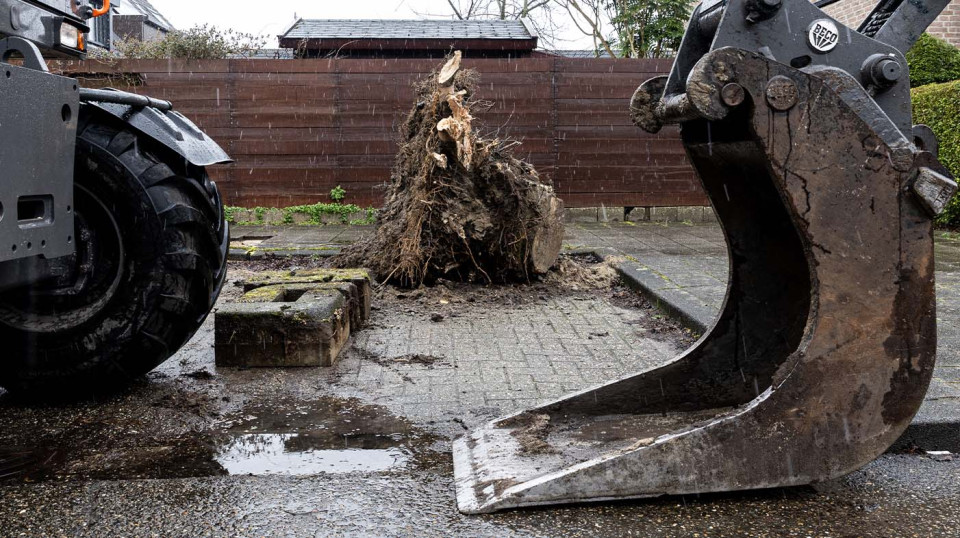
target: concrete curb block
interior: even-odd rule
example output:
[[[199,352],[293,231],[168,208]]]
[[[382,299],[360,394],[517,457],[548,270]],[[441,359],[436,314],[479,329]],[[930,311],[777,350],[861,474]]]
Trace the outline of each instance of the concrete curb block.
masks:
[[[611,263],[626,285],[642,295],[671,316],[677,318],[686,328],[701,334],[712,324],[715,315],[713,311],[679,288],[663,286],[670,281],[638,262],[631,261],[623,258],[622,254],[612,248],[602,247],[597,248],[584,247],[565,250],[564,254],[577,256],[592,255]]]
[[[214,314],[216,358],[216,367],[239,367],[243,368],[333,366],[337,361],[352,332],[364,326],[371,313],[372,281],[365,269],[312,269],[299,271],[263,271],[243,281],[244,295],[235,302],[221,306]]]
[[[336,256],[342,251],[338,248],[310,249],[296,249],[298,248],[262,250],[256,248],[246,249],[231,248],[228,253],[228,259],[232,261],[245,261],[269,258],[274,257],[281,258],[304,257],[319,257],[323,258]]]
[[[702,334],[712,325],[716,313],[679,288],[664,286],[665,278],[638,262],[624,261],[618,252],[609,248],[578,248],[564,252],[573,255],[587,255],[592,254],[610,262],[619,274],[626,285],[641,294],[691,330]],[[916,447],[926,450],[944,450],[960,454],[960,417],[950,406],[927,400],[921,408],[917,416],[900,438],[887,451],[896,452]]]
[[[713,311],[700,303],[693,297],[679,288],[663,288],[664,280],[661,276],[640,264],[629,262],[621,262],[612,264],[626,284],[646,297],[657,306],[680,321],[684,326],[695,332],[703,334],[713,321],[714,315]]]
[[[303,298],[292,302],[281,302],[284,290],[278,288],[272,296],[223,306],[215,313],[215,327],[216,367],[260,368],[334,366],[351,333],[349,305],[343,294],[336,290],[312,290],[304,294]]]

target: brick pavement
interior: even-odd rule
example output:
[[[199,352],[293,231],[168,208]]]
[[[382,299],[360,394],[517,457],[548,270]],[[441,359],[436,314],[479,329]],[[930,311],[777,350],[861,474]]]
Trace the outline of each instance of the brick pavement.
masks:
[[[448,317],[438,324],[426,320],[423,314],[374,312],[369,328],[355,334],[352,351],[346,353],[336,369],[337,385],[345,396],[357,396],[417,420],[458,417],[473,425],[495,415],[511,412],[663,363],[681,351],[673,343],[656,340],[643,332],[643,318],[658,315],[657,311],[622,308],[595,294],[577,292],[540,300],[532,304],[491,309],[479,306],[467,307],[459,317]],[[404,359],[417,353],[437,359],[429,364]]]
[[[472,409],[492,413],[507,412],[660,364],[676,353],[638,334],[626,312],[600,299],[566,299],[473,318],[452,318],[439,325],[426,324],[420,316],[400,316],[358,335],[355,346],[392,359],[416,352],[445,359],[431,366],[398,363],[387,366],[354,356],[345,359],[338,371],[347,393],[366,396],[408,415],[426,417],[454,414],[457,409]],[[701,331],[712,322],[724,298],[728,268],[725,245],[720,227],[714,224],[610,223],[570,223],[564,249],[603,249],[627,258],[625,268],[667,312],[681,316],[693,330]],[[937,430],[932,434],[953,450],[960,449],[960,235],[938,232],[936,245],[939,351],[933,383],[915,423]],[[355,227],[327,226],[257,230],[276,235],[262,244],[277,248],[294,248],[301,245],[340,247],[366,230]],[[591,338],[576,330],[577,326],[602,328],[611,332],[608,338]]]

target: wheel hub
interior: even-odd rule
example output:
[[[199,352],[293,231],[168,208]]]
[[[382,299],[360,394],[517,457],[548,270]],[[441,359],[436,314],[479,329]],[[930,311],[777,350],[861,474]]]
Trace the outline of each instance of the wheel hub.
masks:
[[[120,229],[109,207],[94,193],[76,184],[75,195],[75,231],[76,251],[73,255],[48,261],[44,264],[48,278],[26,288],[14,290],[0,296],[0,322],[13,327],[34,332],[52,332],[71,329],[91,320],[112,300],[121,284],[126,258]]]

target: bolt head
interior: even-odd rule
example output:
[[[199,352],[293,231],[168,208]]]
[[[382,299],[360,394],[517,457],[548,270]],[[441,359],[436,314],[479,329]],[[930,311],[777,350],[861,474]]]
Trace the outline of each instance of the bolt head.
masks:
[[[739,105],[744,101],[745,95],[745,91],[743,87],[736,83],[727,83],[721,90],[721,100],[728,106],[734,107]]]
[[[799,92],[795,82],[787,76],[778,75],[770,79],[765,91],[767,102],[774,109],[778,111],[785,111],[790,109],[798,102],[799,96]]]
[[[872,86],[881,90],[886,89],[892,86],[903,77],[904,72],[904,68],[896,58],[889,55],[874,54],[865,61],[861,70],[862,82],[865,86]]]
[[[773,17],[782,6],[782,0],[748,0],[746,4],[746,20],[751,23],[755,23]]]
[[[892,84],[899,80],[902,75],[902,67],[896,60],[890,59],[883,59],[878,62],[874,68],[873,72],[875,78],[878,82]]]

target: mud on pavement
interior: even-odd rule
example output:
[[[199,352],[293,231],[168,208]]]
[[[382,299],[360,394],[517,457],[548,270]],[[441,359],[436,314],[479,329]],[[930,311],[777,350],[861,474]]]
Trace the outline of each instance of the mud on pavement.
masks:
[[[101,401],[55,406],[29,406],[0,395],[0,534],[31,536],[266,536],[270,535],[497,536],[674,536],[943,535],[956,528],[960,461],[938,462],[920,455],[888,455],[848,478],[816,487],[512,511],[494,515],[467,517],[456,512],[449,442],[455,435],[493,418],[669,359],[692,338],[629,290],[616,286],[615,276],[595,260],[567,260],[562,275],[526,285],[486,288],[447,283],[417,290],[379,289],[370,326],[355,334],[347,353],[335,367],[288,370],[215,370],[211,321],[181,353],[123,394]],[[231,278],[236,281],[259,266],[236,263]],[[235,300],[240,289],[229,285],[221,301]]]
[[[442,281],[436,285],[408,291],[388,286],[377,288],[370,327],[358,332],[338,366],[325,369],[253,370],[215,369],[210,321],[185,349],[128,391],[108,399],[65,405],[36,406],[0,396],[0,475],[7,484],[16,482],[179,478],[230,475],[310,475],[322,473],[383,472],[432,469],[449,474],[449,440],[470,425],[515,408],[599,381],[575,371],[564,374],[568,346],[592,367],[602,366],[574,339],[603,348],[606,340],[617,340],[612,349],[630,356],[622,337],[656,346],[655,359],[664,358],[690,342],[690,335],[625,288],[618,286],[613,270],[593,258],[563,258],[559,271],[542,281],[527,284],[485,287]],[[612,338],[609,329],[554,334],[556,342],[522,339],[514,320],[518,316],[545,323],[543,327],[526,327],[528,334],[575,322],[575,313],[595,306],[603,311],[590,322],[606,324],[601,315],[616,311],[623,316],[609,320],[620,331]],[[234,301],[240,294],[239,280],[262,269],[313,267],[318,262],[308,259],[231,262],[231,278],[220,301]],[[458,343],[480,326],[487,349],[459,349]],[[518,353],[500,365],[506,347]],[[545,369],[550,377],[532,375]],[[517,358],[540,362],[532,366]],[[425,341],[417,333],[430,334]]]

